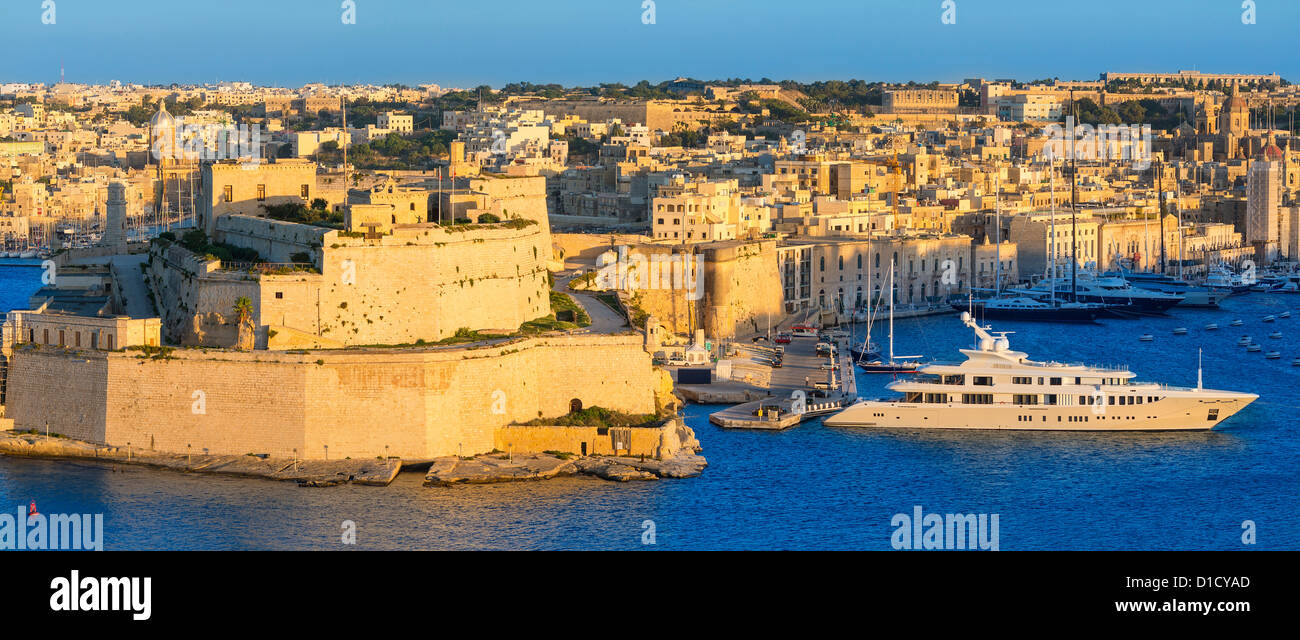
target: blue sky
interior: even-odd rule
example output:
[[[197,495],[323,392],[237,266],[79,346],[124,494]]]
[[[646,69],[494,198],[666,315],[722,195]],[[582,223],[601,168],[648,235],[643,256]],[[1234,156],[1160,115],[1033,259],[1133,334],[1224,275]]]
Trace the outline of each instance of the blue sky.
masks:
[[[56,82],[61,62],[72,82],[192,83],[231,80],[294,86],[307,82],[436,83],[446,86],[500,85],[512,81],[556,82],[568,85],[694,77],[702,79],[740,77],[802,80],[835,79],[950,81],[969,77],[1094,79],[1104,70],[1276,73],[1300,83],[1300,58],[1294,37],[1300,27],[1300,0],[1256,0],[1256,25],[1242,25],[1243,0],[955,0],[957,24],[941,24],[942,0],[655,0],[655,24],[642,24],[642,0],[356,0],[356,24],[342,24],[342,0],[54,0],[56,24],[42,25],[42,0],[0,0],[0,81]]]

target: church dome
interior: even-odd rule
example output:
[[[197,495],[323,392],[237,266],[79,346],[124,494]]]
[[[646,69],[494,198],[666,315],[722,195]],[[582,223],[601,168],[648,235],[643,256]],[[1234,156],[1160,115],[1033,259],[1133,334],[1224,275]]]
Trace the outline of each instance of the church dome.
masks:
[[[151,130],[158,130],[162,128],[174,128],[175,124],[175,120],[166,109],[164,104],[160,101],[158,112],[150,119],[149,124]]]
[[[1273,161],[1282,159],[1284,154],[1282,150],[1275,144],[1271,143],[1263,149],[1263,154],[1266,159]]]
[[[149,125],[149,147],[152,157],[161,163],[165,164],[176,159],[177,152],[176,131],[176,124],[174,119],[160,101],[158,112],[151,119]]]
[[[1240,112],[1244,112],[1248,110],[1248,105],[1245,99],[1235,94],[1227,99],[1224,105],[1224,110],[1233,113]]]

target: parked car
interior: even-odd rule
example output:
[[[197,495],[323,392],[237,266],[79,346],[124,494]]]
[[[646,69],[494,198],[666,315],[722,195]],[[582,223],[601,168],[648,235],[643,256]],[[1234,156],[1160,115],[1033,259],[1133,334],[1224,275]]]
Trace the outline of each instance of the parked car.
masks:
[[[779,333],[776,337],[774,341],[778,344],[787,344],[791,343],[792,339],[792,335],[788,333]]]

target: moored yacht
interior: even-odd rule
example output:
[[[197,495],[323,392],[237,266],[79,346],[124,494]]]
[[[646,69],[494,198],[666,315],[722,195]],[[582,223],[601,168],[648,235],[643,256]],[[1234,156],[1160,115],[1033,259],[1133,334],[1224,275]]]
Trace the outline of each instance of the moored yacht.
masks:
[[[974,331],[978,341],[976,348],[961,350],[967,359],[963,362],[923,364],[917,376],[892,382],[887,388],[903,394],[901,398],[858,402],[824,421],[831,427],[871,427],[1087,431],[1210,430],[1258,398],[1257,394],[1205,389],[1199,383],[1195,388],[1173,387],[1155,383],[1139,383],[1128,369],[1030,360],[1025,353],[1011,350],[1005,332],[994,334],[974,321],[968,313],[962,313],[962,322]]]
[[[1053,295],[1055,287],[1055,297],[1077,301],[1108,305],[1107,311],[1111,313],[1138,315],[1160,315],[1184,300],[1183,296],[1159,291],[1133,287],[1125,279],[1117,277],[1097,276],[1090,273],[1079,273],[1074,282],[1069,278],[1048,278],[1040,281],[1032,287],[1017,292],[1040,299]]]
[[[952,307],[958,310],[969,308],[977,318],[993,319],[1079,323],[1093,323],[1106,309],[1105,305],[1093,303],[1055,301],[1051,302],[1036,299],[1026,296],[1013,296],[1000,298],[971,300],[965,303],[953,302]]]
[[[1178,305],[1184,307],[1207,308],[1218,308],[1220,302],[1229,295],[1226,291],[1214,290],[1207,287],[1199,287],[1177,278],[1159,273],[1135,272],[1122,271],[1105,273],[1106,277],[1119,277],[1125,279],[1133,286],[1138,288],[1159,291],[1182,296],[1184,300]]]

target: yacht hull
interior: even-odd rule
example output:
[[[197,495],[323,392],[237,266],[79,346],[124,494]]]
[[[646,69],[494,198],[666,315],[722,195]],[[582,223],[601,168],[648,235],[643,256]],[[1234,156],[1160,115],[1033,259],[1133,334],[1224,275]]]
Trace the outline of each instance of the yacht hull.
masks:
[[[979,303],[952,303],[953,308],[959,311],[966,310],[967,305],[973,308],[974,315],[982,319],[1076,323],[1084,324],[1093,323],[1101,312],[1102,308],[1084,308],[1056,307],[1040,309],[1021,308],[1017,309],[1007,309],[995,307],[988,307]]]
[[[915,373],[918,369],[920,365],[897,363],[891,364],[884,362],[859,362],[858,365],[865,373]]]
[[[955,403],[916,403],[881,401],[862,401],[824,420],[825,425],[835,427],[990,430],[1079,431],[1197,431],[1210,430],[1245,407],[1258,397],[1254,394],[1224,391],[1190,397],[1167,396],[1157,402],[1141,405],[1105,406],[985,405],[970,405]]]

